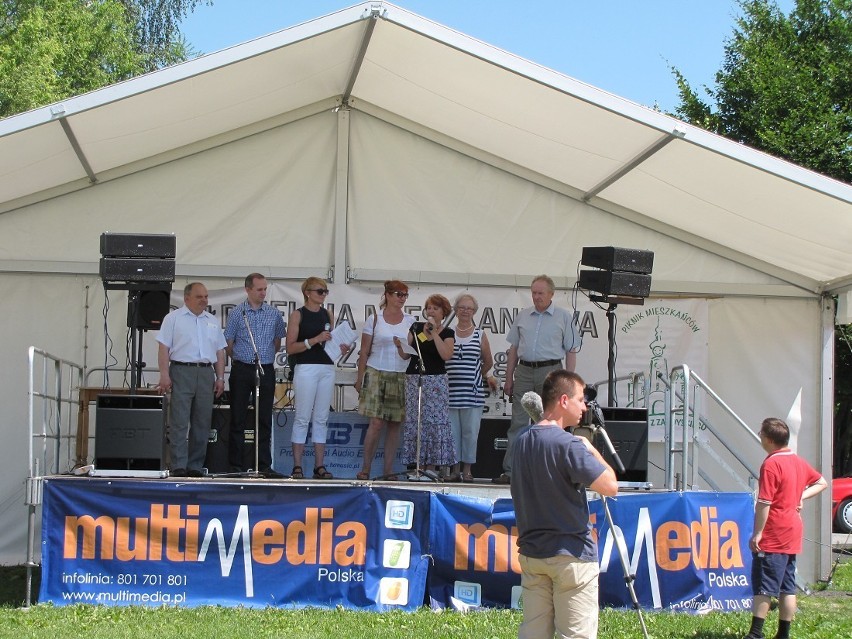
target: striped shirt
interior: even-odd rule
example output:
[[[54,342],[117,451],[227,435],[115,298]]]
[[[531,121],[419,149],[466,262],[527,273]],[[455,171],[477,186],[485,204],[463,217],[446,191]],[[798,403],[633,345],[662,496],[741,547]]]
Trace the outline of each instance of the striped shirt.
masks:
[[[461,339],[456,336],[453,357],[445,363],[449,386],[449,408],[463,408],[476,407],[484,405],[485,390],[483,384],[481,363],[482,347],[482,332],[477,327],[469,338]]]

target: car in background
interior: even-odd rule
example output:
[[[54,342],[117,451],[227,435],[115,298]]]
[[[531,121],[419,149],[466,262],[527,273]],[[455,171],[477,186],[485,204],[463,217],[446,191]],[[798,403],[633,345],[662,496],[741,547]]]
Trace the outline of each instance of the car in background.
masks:
[[[843,533],[852,533],[852,477],[842,477],[832,479],[832,519],[835,531]]]

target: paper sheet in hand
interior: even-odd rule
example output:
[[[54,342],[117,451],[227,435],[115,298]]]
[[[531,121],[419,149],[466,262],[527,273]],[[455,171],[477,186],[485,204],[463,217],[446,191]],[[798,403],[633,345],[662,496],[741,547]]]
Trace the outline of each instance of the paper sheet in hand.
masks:
[[[417,357],[419,356],[418,352],[415,347],[414,347],[404,340],[400,340],[401,344],[402,351],[407,354]]]
[[[341,356],[341,345],[345,345],[349,346],[355,342],[357,338],[355,331],[346,323],[340,323],[331,333],[332,340],[325,342],[324,347],[326,353],[332,361],[336,363]]]

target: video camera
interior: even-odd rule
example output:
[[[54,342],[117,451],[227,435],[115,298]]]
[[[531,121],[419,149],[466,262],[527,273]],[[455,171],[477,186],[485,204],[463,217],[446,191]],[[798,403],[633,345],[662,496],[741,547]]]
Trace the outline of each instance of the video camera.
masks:
[[[584,414],[582,422],[578,425],[585,427],[591,427],[595,424],[602,427],[605,425],[603,415],[599,405],[596,399],[598,392],[596,388],[586,385],[583,392],[585,405],[587,409]]]

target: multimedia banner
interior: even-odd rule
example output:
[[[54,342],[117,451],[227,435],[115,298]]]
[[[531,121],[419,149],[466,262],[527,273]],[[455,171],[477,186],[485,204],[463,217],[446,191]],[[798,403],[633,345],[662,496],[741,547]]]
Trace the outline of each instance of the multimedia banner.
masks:
[[[423,490],[369,486],[284,486],[261,483],[197,481],[59,478],[44,481],[41,602],[68,604],[287,607],[342,607],[367,610],[414,609],[427,602],[436,608],[522,607],[515,518],[511,500],[439,494]],[[591,501],[591,523],[597,539],[601,569],[600,600],[603,606],[632,607],[624,573],[635,576],[634,591],[642,608],[691,612],[747,610],[751,602],[749,538],[752,526],[752,496],[744,493],[635,493],[607,500],[614,527],[609,525],[601,500]]]
[[[217,605],[255,607],[342,607],[368,610],[415,609],[423,605],[428,562],[425,551],[429,518],[429,493],[388,488],[277,486],[247,483],[236,484],[164,481],[47,479],[44,487],[42,549],[43,562],[40,601],[63,605],[82,603],[111,605],[178,606]]]
[[[616,499],[607,500],[616,534],[608,522],[601,499],[590,502],[592,530],[597,539],[601,569],[600,584],[600,605],[614,607],[633,607],[624,574],[635,575],[633,589],[642,608],[692,612],[749,610],[752,596],[750,579],[751,557],[748,545],[753,519],[753,500],[748,493],[624,493]],[[435,494],[431,510],[430,543],[434,561],[429,578],[429,595],[432,607],[463,609],[482,607],[521,607],[520,571],[516,541],[518,533],[510,500],[491,500]]]

